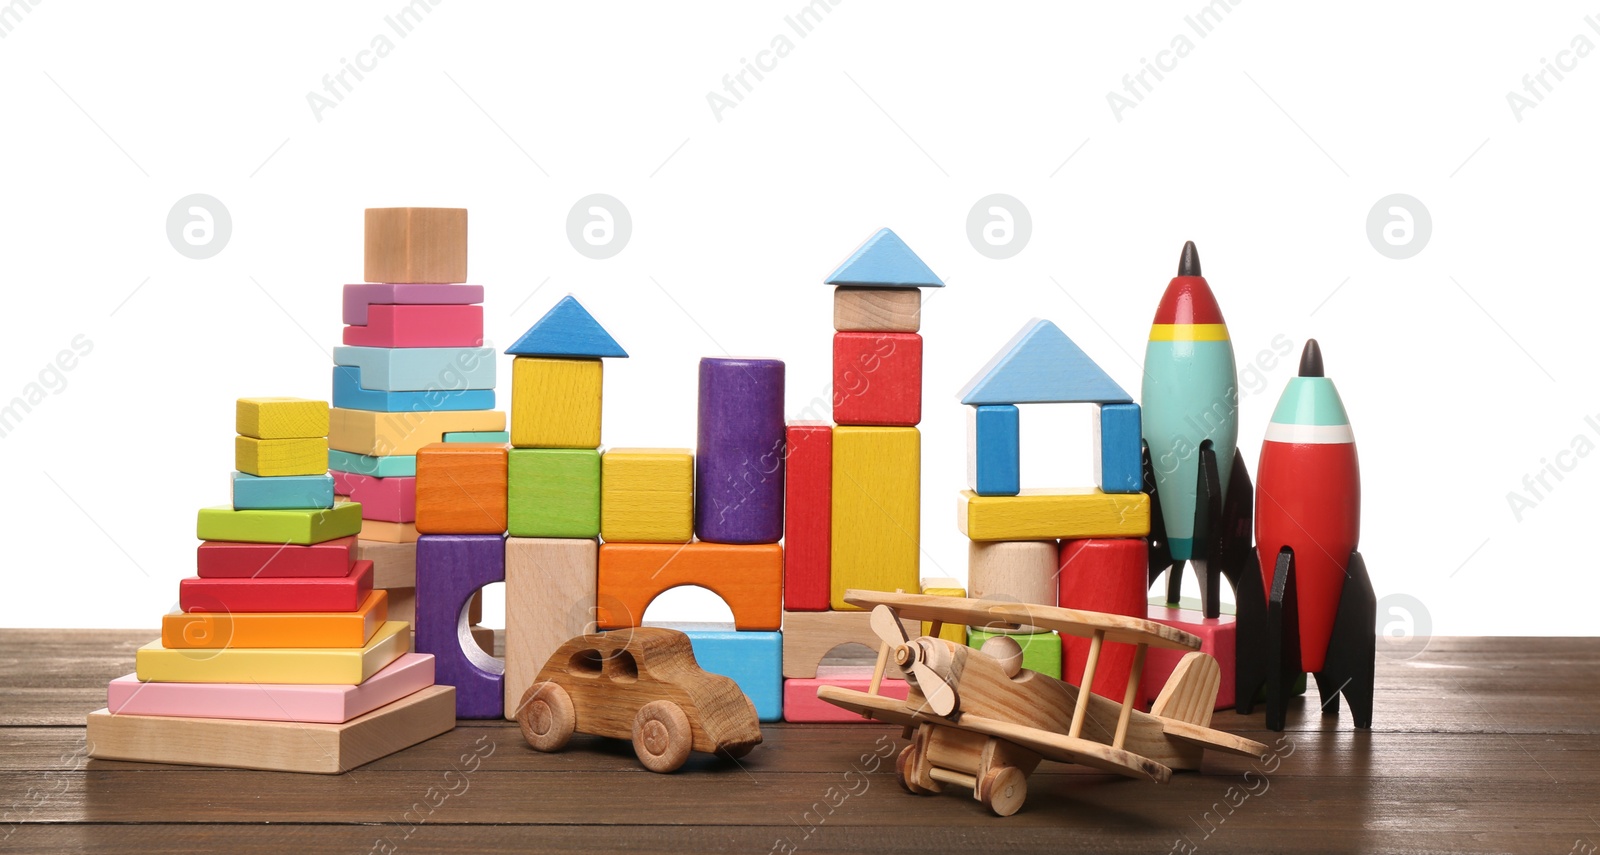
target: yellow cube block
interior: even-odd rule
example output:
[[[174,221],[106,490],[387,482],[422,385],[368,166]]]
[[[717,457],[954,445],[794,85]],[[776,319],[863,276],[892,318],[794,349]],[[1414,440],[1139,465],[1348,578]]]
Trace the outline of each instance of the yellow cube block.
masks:
[[[693,454],[687,449],[623,449],[610,449],[601,456],[601,537],[608,542],[689,542],[693,537],[694,510],[693,495],[694,473]]]
[[[320,475],[328,471],[328,441],[324,438],[282,439],[260,439],[249,436],[236,436],[236,470],[250,475],[266,477],[277,476]]]
[[[246,436],[262,439],[326,438],[329,431],[329,404],[323,401],[284,397],[239,398],[236,403],[236,433]]]
[[[916,428],[900,427],[839,426],[833,432],[831,582],[830,606],[836,610],[854,610],[859,608],[844,601],[845,590],[853,588],[886,591],[915,591],[919,585],[920,547],[920,433]]]
[[[534,357],[517,357],[513,362],[511,429],[512,446],[520,448],[597,448],[601,445],[602,365],[600,359],[577,359]]]

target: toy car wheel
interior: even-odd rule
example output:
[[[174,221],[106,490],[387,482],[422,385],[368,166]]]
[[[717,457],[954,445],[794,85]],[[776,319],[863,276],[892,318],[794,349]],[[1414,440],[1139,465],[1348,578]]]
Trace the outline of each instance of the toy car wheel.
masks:
[[[899,783],[907,792],[917,795],[929,795],[934,792],[915,784],[915,772],[917,759],[915,742],[904,747],[897,757],[896,768],[896,776]]]
[[[998,816],[1009,816],[1017,812],[1025,801],[1027,789],[1026,776],[1015,766],[1003,766],[989,770],[979,782],[976,796]]]
[[[558,751],[565,747],[575,730],[576,722],[574,706],[568,693],[558,684],[547,681],[533,684],[524,694],[516,717],[524,738],[536,750],[543,752]]]
[[[639,760],[650,771],[665,773],[674,771],[682,766],[692,749],[693,737],[689,720],[681,707],[671,701],[657,700],[644,705],[635,716],[632,731],[632,741]]]

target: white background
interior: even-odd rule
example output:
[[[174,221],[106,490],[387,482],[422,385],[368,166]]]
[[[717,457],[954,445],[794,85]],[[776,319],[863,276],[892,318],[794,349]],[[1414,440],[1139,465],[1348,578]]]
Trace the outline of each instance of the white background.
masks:
[[[791,415],[827,395],[832,301],[822,276],[879,226],[890,225],[950,284],[925,306],[924,575],[965,576],[965,542],[954,526],[954,496],[964,480],[964,418],[953,394],[1029,316],[1050,317],[1131,392],[1137,390],[1148,323],[1185,239],[1196,239],[1243,369],[1278,336],[1319,339],[1354,423],[1364,469],[1363,546],[1379,596],[1415,598],[1409,620],[1438,634],[1589,634],[1599,589],[1590,552],[1600,461],[1563,456],[1572,469],[1535,499],[1522,483],[1581,435],[1600,443],[1594,378],[1597,58],[1583,57],[1519,122],[1505,97],[1581,34],[1597,42],[1593,4],[1547,3],[1479,13],[1437,5],[1240,3],[1203,38],[1185,23],[1204,3],[922,5],[844,0],[803,39],[784,23],[803,3],[556,5],[442,3],[403,39],[384,24],[401,0],[366,3],[15,3],[0,46],[0,270],[4,270],[0,403],[20,393],[80,333],[94,348],[0,443],[5,516],[3,625],[155,627],[193,566],[195,508],[226,502],[236,396],[328,396],[330,348],[340,341],[340,284],[360,280],[363,207],[454,205],[471,209],[471,281],[487,285],[488,335],[503,348],[565,292],[577,293],[634,357],[608,363],[603,436],[608,445],[693,445],[696,358],[726,352],[785,358]],[[1025,482],[1089,484],[1087,414],[1025,414]],[[618,197],[632,213],[633,238],[616,258],[592,261],[567,242],[565,220],[575,200],[597,191]],[[232,240],[211,260],[184,258],[166,240],[167,210],[191,192],[214,195],[232,212]],[[968,209],[989,193],[1012,194],[1032,213],[1032,241],[1012,259],[986,259],[966,239]],[[1390,193],[1412,194],[1432,212],[1433,236],[1418,256],[1392,261],[1367,241],[1367,211]],[[1291,357],[1243,388],[1241,443],[1253,471],[1270,409],[1294,369]],[[720,122],[706,96],[782,32],[795,46]],[[383,31],[395,47],[319,122],[306,97]],[[1119,122],[1106,97],[1182,32],[1194,48]],[[1513,490],[1534,501],[1517,519],[1507,502]]]

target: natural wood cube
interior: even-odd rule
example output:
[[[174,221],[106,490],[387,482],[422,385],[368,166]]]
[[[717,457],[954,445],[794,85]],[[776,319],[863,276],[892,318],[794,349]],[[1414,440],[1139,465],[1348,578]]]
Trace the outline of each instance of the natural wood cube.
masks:
[[[464,283],[467,276],[467,210],[459,208],[370,208],[365,210],[365,280],[376,283],[435,284]]]

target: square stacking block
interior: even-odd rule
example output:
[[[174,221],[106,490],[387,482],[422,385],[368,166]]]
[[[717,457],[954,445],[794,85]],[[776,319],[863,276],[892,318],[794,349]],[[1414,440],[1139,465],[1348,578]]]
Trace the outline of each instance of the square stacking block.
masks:
[[[338,346],[333,349],[334,365],[360,368],[363,388],[394,392],[414,392],[468,390],[491,390],[495,388],[497,355],[493,347],[393,348],[349,346]]]
[[[436,284],[463,283],[467,277],[467,210],[462,208],[370,208],[365,211],[365,251],[364,278],[367,282]]]
[[[369,591],[355,611],[245,612],[174,612],[163,616],[161,643],[168,649],[271,648],[361,648],[388,618],[387,593],[380,590]]]
[[[269,684],[140,683],[132,673],[109,682],[107,708],[112,714],[132,716],[163,716],[299,722],[342,723],[434,685],[434,658],[427,654],[406,653],[360,686]]]
[[[415,480],[417,529],[421,534],[501,534],[507,530],[507,446],[501,444],[440,442],[422,448],[418,453],[418,473]]]
[[[608,542],[659,542],[686,543],[693,538],[693,454],[687,449],[620,448],[607,450],[602,456],[601,499],[601,535]]]
[[[1141,412],[1138,404],[1103,404],[1098,406],[1094,435],[1096,454],[1094,459],[1096,482],[1102,491],[1108,493],[1137,493],[1143,490]]]
[[[236,403],[236,432],[242,435],[262,439],[292,439],[326,437],[329,429],[328,402],[286,397],[239,398]]]
[[[363,519],[394,522],[414,522],[416,518],[416,499],[415,478],[401,476],[384,478],[339,471],[332,474],[338,494],[361,505]]]
[[[343,323],[356,326],[367,325],[370,305],[420,304],[441,305],[461,305],[483,303],[484,289],[481,285],[401,283],[359,283],[345,285],[343,289]]]
[[[197,550],[197,575],[206,578],[345,577],[359,558],[356,536],[349,536],[310,545],[288,545],[280,543],[262,543],[211,541],[200,544]]]
[[[508,514],[509,534],[518,537],[555,538],[591,538],[600,534],[601,484],[601,455],[596,449],[519,449],[509,451],[508,478]]]
[[[380,478],[397,477],[411,477],[415,475],[415,455],[371,456],[330,449],[328,455],[329,470],[371,476]]]
[[[511,423],[512,444],[516,447],[597,448],[601,443],[602,381],[603,375],[601,360],[536,357],[518,357],[513,360],[512,414]]]
[[[1142,537],[1150,532],[1150,498],[1144,493],[1105,493],[1097,489],[1040,489],[1028,488],[1013,496],[981,496],[970,490],[962,491],[958,497],[957,522],[959,530],[971,540],[982,541]]]
[[[310,545],[358,534],[362,529],[361,509],[358,503],[337,501],[332,509],[236,510],[230,507],[203,508],[198,512],[197,535],[199,540]]]
[[[345,577],[206,578],[192,577],[180,580],[179,605],[183,612],[240,613],[279,612],[348,612],[358,610],[373,588],[373,568],[369,561],[357,561]]]
[[[497,411],[453,411],[386,413],[340,408],[333,408],[330,413],[329,448],[357,455],[380,457],[399,455],[414,455],[423,446],[440,441],[443,433],[461,431],[499,431],[505,429],[505,414]]]
[[[843,332],[835,334],[833,352],[833,420],[841,425],[877,425],[911,427],[920,423],[922,392],[922,337],[914,333]]]
[[[846,590],[853,588],[887,591],[916,589],[919,578],[920,554],[920,434],[916,428],[841,426],[833,431],[830,604],[833,609],[852,610],[858,608],[843,601]]]
[[[267,477],[259,477],[235,471],[231,478],[233,506],[235,510],[251,510],[313,508],[332,508],[334,501],[334,478],[327,474]]]
[[[260,477],[319,475],[327,473],[328,447],[326,438],[276,439],[260,439],[243,435],[235,437],[235,462],[237,471]]]
[[[1199,609],[1178,608],[1153,603],[1148,605],[1146,618],[1201,637],[1201,651],[1214,657],[1220,667],[1220,682],[1214,709],[1232,709],[1236,696],[1236,650],[1237,628],[1235,615],[1223,614],[1215,619],[1207,619]],[[1155,700],[1186,651],[1158,649],[1148,649],[1140,687],[1141,700],[1147,705]]]
[[[735,631],[710,625],[682,624],[664,624],[669,627],[683,631],[690,640],[695,659],[703,671],[730,677],[752,702],[760,721],[773,722],[781,720],[783,712],[782,634],[774,631]]]
[[[157,639],[136,651],[136,673],[139,680],[149,682],[306,684],[329,685],[359,685],[410,650],[410,639],[405,622],[388,621],[360,648],[225,648],[200,654],[188,649],[167,649]]]
[[[369,410],[383,412],[486,410],[495,407],[495,392],[491,389],[469,389],[393,392],[366,388],[364,376],[359,366],[337,366],[333,368],[333,405],[340,408]]]
[[[456,348],[477,347],[483,345],[483,307],[475,305],[375,305],[369,307],[368,322],[365,326],[345,326],[342,337],[343,344],[352,346],[398,348]]]
[[[1020,490],[1020,409],[1013,405],[987,405],[968,408],[968,486],[980,496],[1015,496]]]
[[[991,632],[979,629],[970,629],[968,633],[968,646],[974,649],[981,649],[986,640],[1005,633],[1018,643],[1023,652],[1023,667],[1057,679],[1062,677],[1062,649],[1060,636],[1053,632],[1022,634]]]

